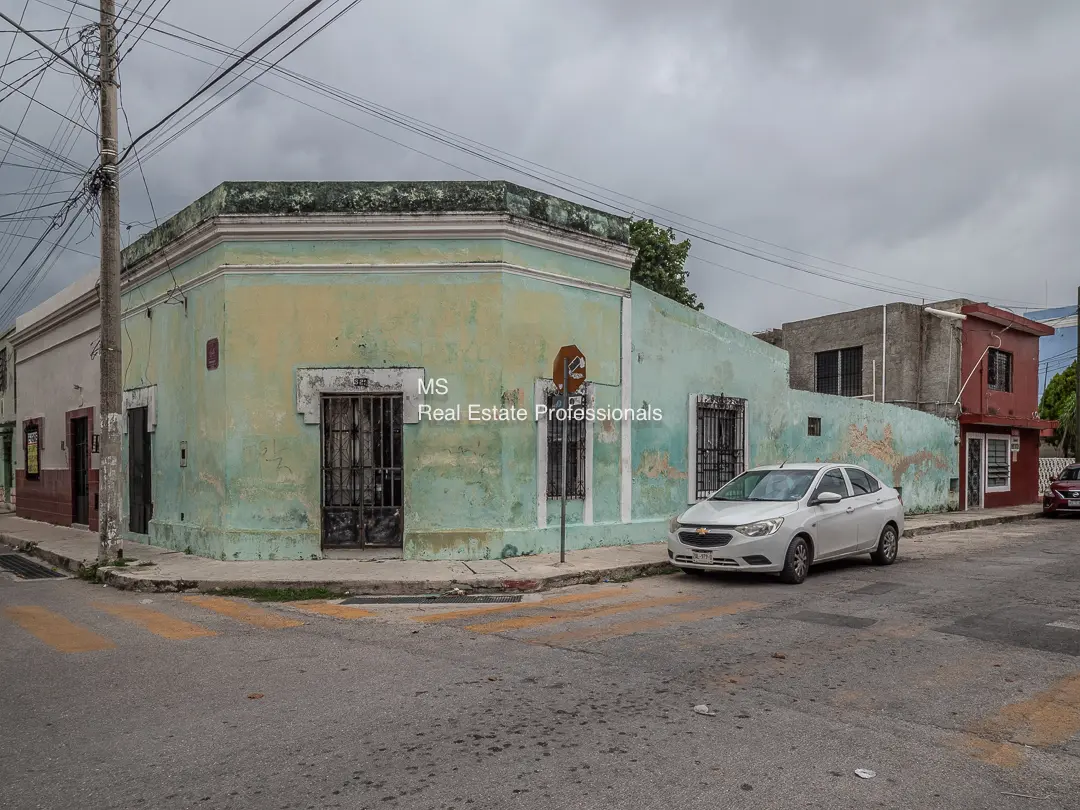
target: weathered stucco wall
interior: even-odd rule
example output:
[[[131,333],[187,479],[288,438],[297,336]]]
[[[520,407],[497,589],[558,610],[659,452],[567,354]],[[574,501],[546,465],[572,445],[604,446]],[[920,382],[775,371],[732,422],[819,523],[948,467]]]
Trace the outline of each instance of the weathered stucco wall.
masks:
[[[688,395],[694,393],[723,395],[746,399],[751,466],[789,461],[847,461],[862,464],[890,484],[902,486],[906,509],[915,512],[947,508],[950,480],[958,476],[954,424],[907,408],[787,389],[787,353],[702,314],[688,309],[635,284],[633,288],[633,400],[636,405],[647,403],[661,408],[665,417],[660,423],[635,423],[633,435],[634,521],[666,518],[685,508],[688,502]],[[811,416],[821,417],[822,436],[807,436],[807,419]]]
[[[160,300],[176,284],[183,285],[219,266],[223,258],[220,247],[197,256],[123,295],[124,390],[155,386],[156,425],[151,436],[153,516],[148,537],[124,532],[125,540],[152,543],[220,559],[227,554],[225,495],[227,486],[225,393],[229,358],[223,350],[217,370],[206,369],[206,342],[216,336],[223,345],[225,336],[225,299],[221,277]],[[123,458],[125,482],[128,468],[128,438],[125,427]],[[187,464],[181,467],[181,441],[186,443]],[[127,528],[127,501],[125,497],[123,524]]]

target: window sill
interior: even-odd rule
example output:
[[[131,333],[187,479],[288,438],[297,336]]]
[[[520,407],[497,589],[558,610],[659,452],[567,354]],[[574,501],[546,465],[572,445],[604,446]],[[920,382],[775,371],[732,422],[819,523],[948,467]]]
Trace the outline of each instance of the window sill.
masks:
[[[986,487],[984,491],[987,493],[1003,493],[1011,491],[1011,484],[1000,487]]]

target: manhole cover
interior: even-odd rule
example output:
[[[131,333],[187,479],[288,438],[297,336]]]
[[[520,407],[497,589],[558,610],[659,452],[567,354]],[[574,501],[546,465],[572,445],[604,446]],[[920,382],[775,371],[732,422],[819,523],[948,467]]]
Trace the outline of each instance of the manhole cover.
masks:
[[[23,579],[35,579],[62,578],[66,576],[40,564],[25,558],[17,554],[0,554],[0,569],[10,572]]]
[[[521,601],[522,595],[494,595],[432,596],[418,595],[420,596],[356,596],[343,600],[342,604],[350,605],[371,604],[447,604],[470,603],[513,603]]]

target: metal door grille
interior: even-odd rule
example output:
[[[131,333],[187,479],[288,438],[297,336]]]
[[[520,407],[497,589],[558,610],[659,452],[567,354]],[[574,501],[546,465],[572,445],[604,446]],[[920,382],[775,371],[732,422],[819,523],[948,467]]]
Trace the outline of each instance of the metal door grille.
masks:
[[[966,508],[971,509],[980,508],[982,499],[982,453],[983,447],[981,439],[975,438],[969,438],[967,442],[966,490]]]
[[[322,524],[323,546],[333,548],[401,547],[403,534],[402,505],[402,396],[398,394],[374,394],[357,396],[325,396],[322,405],[322,495],[323,499]]]
[[[725,484],[745,471],[745,400],[718,396],[699,396],[697,404],[696,496],[698,500],[706,498]]]
[[[548,413],[547,462],[547,498],[552,499],[562,498],[562,430],[567,428],[567,491],[566,496],[568,500],[580,500],[585,498],[586,488],[586,432],[585,409],[583,399],[571,402],[570,413],[571,418],[564,421],[557,418],[555,414],[563,408],[558,394],[549,394],[547,398]]]

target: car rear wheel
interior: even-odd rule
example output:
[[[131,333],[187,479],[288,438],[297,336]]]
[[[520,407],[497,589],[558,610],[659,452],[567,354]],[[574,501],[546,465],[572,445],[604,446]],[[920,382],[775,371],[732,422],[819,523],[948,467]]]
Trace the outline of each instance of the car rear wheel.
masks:
[[[790,584],[801,584],[806,578],[809,570],[811,557],[808,542],[801,536],[793,539],[787,551],[784,567],[780,574],[780,581]]]
[[[891,565],[896,559],[898,548],[898,535],[896,527],[889,524],[884,527],[881,534],[877,548],[872,552],[871,557],[873,562],[878,565]]]

